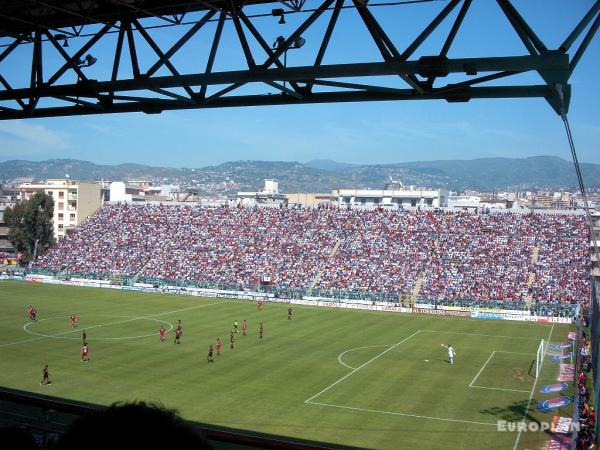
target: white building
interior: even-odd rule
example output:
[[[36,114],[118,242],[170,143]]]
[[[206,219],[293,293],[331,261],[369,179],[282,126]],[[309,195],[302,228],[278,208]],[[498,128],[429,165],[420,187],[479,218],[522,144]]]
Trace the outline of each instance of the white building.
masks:
[[[142,187],[138,185],[128,185],[123,182],[112,182],[110,185],[110,195],[109,197],[111,202],[124,202],[145,201],[145,194]]]
[[[481,205],[481,197],[477,195],[466,195],[459,194],[455,195],[450,195],[448,198],[448,207],[458,209],[476,211]]]
[[[283,204],[287,204],[288,200],[285,195],[279,193],[278,188],[278,180],[274,179],[264,179],[264,188],[256,192],[238,192],[237,197],[237,203],[246,206],[264,205],[275,206]]]
[[[53,198],[54,202],[54,213],[53,218],[54,234],[54,238],[58,241],[62,240],[68,231],[80,224],[102,206],[101,185],[72,180],[68,179],[48,179],[46,183],[25,183],[20,185],[17,189],[21,200],[27,200],[33,196],[36,192],[44,192]]]
[[[360,206],[371,207],[376,206],[398,208],[435,207],[444,207],[448,206],[448,191],[443,189],[430,189],[416,188],[413,186],[404,187],[402,183],[392,181],[385,185],[384,189],[379,190],[369,189],[339,189],[333,190],[332,194],[339,207],[356,206]]]

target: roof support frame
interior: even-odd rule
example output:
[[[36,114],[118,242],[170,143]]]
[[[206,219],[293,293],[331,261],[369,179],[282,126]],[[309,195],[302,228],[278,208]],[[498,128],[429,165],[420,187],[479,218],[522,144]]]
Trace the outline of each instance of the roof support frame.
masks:
[[[473,0],[449,0],[436,10],[432,18],[407,42],[395,42],[374,14],[377,4],[359,0],[322,0],[305,11],[304,0],[119,0],[110,9],[94,0],[66,5],[58,0],[26,0],[37,8],[20,13],[18,2],[5,2],[0,5],[0,34],[8,43],[0,47],[0,119],[139,111],[154,113],[162,110],[262,105],[444,98],[448,101],[465,101],[485,95],[499,99],[513,92],[516,97],[543,97],[559,114],[564,105],[568,109],[570,91],[568,80],[600,27],[600,0],[596,0],[557,49],[549,49],[509,0],[496,0],[500,14],[506,17],[525,47],[525,54],[491,58],[448,58],[448,54],[472,4]],[[377,48],[371,62],[324,64],[326,54],[330,50],[341,15],[346,8],[357,11],[362,25]],[[286,16],[302,10],[303,18],[273,49],[268,43],[273,37],[260,32],[256,22],[269,15],[264,8],[268,4],[284,6]],[[185,73],[177,67],[173,55],[194,48],[187,43],[198,38],[198,32],[211,22],[215,23],[214,33],[209,38],[210,51],[196,73]],[[224,43],[223,34],[229,25],[240,43],[240,60],[245,62],[248,69],[215,71],[215,61]],[[31,71],[17,81],[3,71],[3,61],[20,46],[31,44]],[[82,70],[82,58],[98,41],[113,33],[118,33],[109,62],[97,61],[97,67]],[[190,27],[175,43],[163,49],[150,30],[156,27],[157,19],[163,22],[159,27],[184,25]],[[438,54],[417,58],[413,56],[441,25],[452,22]],[[312,45],[303,47],[303,51],[316,51],[308,57],[309,65],[287,67],[286,55],[303,35],[309,36]],[[498,86],[497,80],[511,80],[511,76],[530,71],[538,72],[548,89],[537,86]],[[137,56],[137,33],[157,56],[148,66]],[[56,37],[56,30],[72,39],[87,39],[78,50],[62,47]],[[44,80],[43,68],[56,53],[64,60],[61,67]],[[133,77],[120,70],[126,38]],[[246,84],[256,87],[252,96],[235,91]],[[76,83],[60,78],[67,72],[78,77]],[[93,73],[111,73],[107,77],[95,81]],[[97,70],[99,64],[111,64],[108,70]],[[450,82],[444,79],[450,74],[461,74]],[[51,99],[40,108],[37,103],[43,98]],[[572,57],[566,53],[579,41]],[[156,74],[164,65],[169,74]],[[210,85],[216,87],[214,93],[206,95]],[[183,16],[194,18],[183,24]],[[556,85],[563,86],[562,98]],[[251,8],[259,7],[257,15]],[[261,48],[267,56],[259,55]]]

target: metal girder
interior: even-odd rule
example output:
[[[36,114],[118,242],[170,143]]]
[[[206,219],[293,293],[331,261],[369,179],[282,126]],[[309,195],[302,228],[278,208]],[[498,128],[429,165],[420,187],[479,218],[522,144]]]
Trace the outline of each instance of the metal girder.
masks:
[[[533,98],[548,98],[555,95],[555,91],[546,85],[535,85],[531,86],[466,87],[449,94],[432,92],[424,95],[414,96],[412,89],[399,89],[397,93],[389,92],[371,92],[367,91],[331,92],[315,93],[300,99],[290,95],[253,95],[229,97],[221,97],[211,101],[191,105],[186,101],[161,99],[126,97],[129,101],[124,103],[114,103],[99,110],[97,105],[89,106],[46,108],[37,109],[27,116],[33,118],[114,113],[143,112],[149,114],[157,114],[170,110],[260,106],[358,102],[369,101],[430,100],[445,100],[449,102],[465,102],[472,99]],[[3,112],[3,119],[11,119],[24,118],[20,113],[13,110]]]
[[[425,59],[404,62],[400,61],[312,66],[202,73],[174,76],[146,77],[101,82],[93,80],[66,85],[44,86],[0,91],[0,101],[28,97],[31,92],[37,96],[77,95],[97,93],[180,87],[183,83],[192,86],[281,81],[305,81],[325,78],[373,77],[405,74],[427,76],[433,73],[475,73],[497,71],[509,71],[522,72],[534,70],[561,71],[568,69],[568,55],[555,53],[545,57],[539,56],[451,59]]]
[[[569,106],[570,90],[568,79],[593,38],[600,24],[600,0],[595,3],[557,49],[548,48],[509,0],[497,0],[499,14],[504,14],[529,54],[487,58],[446,58],[473,0],[450,0],[439,5],[431,4],[433,19],[416,32],[413,41],[395,42],[379,21],[377,5],[361,0],[322,0],[308,4],[304,1],[230,0],[48,0],[8,0],[0,3],[0,120],[6,119],[132,112],[158,113],[166,110],[343,102],[443,99],[452,102],[483,98],[536,97],[544,99],[559,113]],[[362,20],[363,34],[370,37],[379,51],[369,63],[324,64],[325,54],[335,38],[339,19],[346,9],[355,9]],[[303,20],[272,48],[268,44],[274,37],[262,34],[256,22],[264,16],[264,5],[286,6],[285,14],[304,14]],[[322,25],[312,65],[288,67],[286,55],[289,50],[300,48],[299,39],[320,20]],[[111,74],[106,79],[94,80],[82,57],[98,43],[114,32],[118,34],[110,60],[93,62],[109,66],[100,72]],[[226,28],[239,40],[239,58],[248,69],[214,71]],[[176,52],[184,53],[193,39],[208,39],[209,55],[204,60],[191,51],[195,67],[204,72],[186,73],[177,67],[172,58]],[[3,73],[16,48],[31,49],[31,65],[18,82]],[[445,20],[450,22],[450,29],[437,54],[409,60]],[[165,49],[151,33],[157,22],[164,22],[160,27],[188,25],[188,29],[175,43]],[[65,27],[82,27],[67,38],[86,40],[76,51],[63,47],[52,30],[60,30]],[[506,85],[515,74],[538,72],[545,85]],[[146,43],[156,58],[150,61],[138,59],[137,43]],[[43,61],[58,53],[63,67],[44,76],[43,68],[57,66]],[[134,77],[125,77],[118,71],[127,57]],[[406,0],[387,7],[406,7],[426,0]],[[572,58],[567,52],[582,34],[583,38]],[[253,86],[252,94],[241,94],[236,90],[245,85]],[[79,81],[60,83],[68,73]],[[156,75],[161,67],[167,68],[171,75]],[[455,74],[451,83],[445,79],[450,74]],[[501,78],[504,86],[492,84]],[[397,86],[390,86],[390,80],[396,80]],[[252,13],[262,5],[261,13]]]

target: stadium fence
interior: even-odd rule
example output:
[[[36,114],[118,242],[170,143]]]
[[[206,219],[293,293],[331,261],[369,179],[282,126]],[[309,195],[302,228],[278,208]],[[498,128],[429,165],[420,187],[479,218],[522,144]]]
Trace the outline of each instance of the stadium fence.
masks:
[[[54,271],[36,268],[27,270],[24,274],[32,274],[52,276],[60,280],[68,280],[72,278],[95,280],[104,280],[111,283],[126,286],[132,286],[136,284],[143,284],[159,288],[168,286],[184,289],[190,288],[229,291],[250,291],[265,294],[276,298],[289,299],[316,298],[329,301],[341,301],[384,302],[408,307],[415,304],[428,305],[433,308],[438,307],[453,307],[467,309],[475,309],[479,308],[521,311],[530,311],[531,315],[551,317],[576,317],[579,306],[571,303],[549,302],[533,302],[530,306],[524,301],[490,300],[483,302],[467,298],[440,298],[434,299],[414,296],[407,294],[376,292],[277,287],[278,286],[258,284],[252,286],[220,283],[208,281],[194,281],[174,279],[150,278],[118,274],[66,271]]]

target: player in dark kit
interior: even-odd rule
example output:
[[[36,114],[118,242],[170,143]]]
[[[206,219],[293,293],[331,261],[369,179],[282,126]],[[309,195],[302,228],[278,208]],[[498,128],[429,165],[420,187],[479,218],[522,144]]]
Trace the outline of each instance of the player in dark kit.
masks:
[[[234,331],[235,333],[239,333],[238,326],[238,322],[236,319],[234,322]]]
[[[246,336],[247,325],[246,320],[243,320],[242,324],[242,328],[243,336]]]
[[[40,385],[48,385],[52,384],[52,382],[49,376],[48,364],[47,366],[46,364],[42,371],[42,374],[43,378],[41,382],[40,381]]]
[[[217,338],[216,347],[217,352],[217,356],[219,356],[221,353],[222,343],[220,339],[221,338]]]
[[[292,318],[292,309],[291,305],[288,309],[288,320],[291,320]]]
[[[234,347],[235,338],[234,336],[234,332],[232,329],[230,337],[230,348],[233,349]]]
[[[86,345],[87,343],[87,335],[85,329],[84,331],[83,329],[82,334],[83,345]]]
[[[214,362],[213,357],[213,348],[212,344],[210,344],[207,358],[207,362],[209,363]]]
[[[176,331],[175,336],[174,344],[180,344],[180,339],[182,334],[182,330],[178,328]]]
[[[259,331],[259,338],[262,339],[263,337],[263,332],[264,330],[262,322],[260,322]]]

